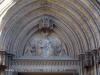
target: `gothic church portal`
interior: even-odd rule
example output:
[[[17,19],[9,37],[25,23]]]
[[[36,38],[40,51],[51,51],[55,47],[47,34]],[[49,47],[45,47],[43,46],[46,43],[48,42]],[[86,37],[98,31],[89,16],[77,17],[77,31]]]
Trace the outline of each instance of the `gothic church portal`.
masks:
[[[0,75],[100,75],[100,0],[0,0]]]

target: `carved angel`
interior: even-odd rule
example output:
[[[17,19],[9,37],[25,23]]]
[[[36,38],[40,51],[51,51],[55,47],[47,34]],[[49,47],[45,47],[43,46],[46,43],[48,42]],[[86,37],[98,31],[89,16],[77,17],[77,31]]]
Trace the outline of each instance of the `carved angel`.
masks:
[[[24,55],[31,56],[32,56],[32,52],[34,52],[36,50],[31,48],[33,47],[27,46],[25,50]]]
[[[57,46],[57,52],[60,53],[61,51],[61,46]]]
[[[60,46],[57,46],[57,51],[59,54],[59,56],[65,56],[66,54],[65,50],[62,45],[58,45]]]

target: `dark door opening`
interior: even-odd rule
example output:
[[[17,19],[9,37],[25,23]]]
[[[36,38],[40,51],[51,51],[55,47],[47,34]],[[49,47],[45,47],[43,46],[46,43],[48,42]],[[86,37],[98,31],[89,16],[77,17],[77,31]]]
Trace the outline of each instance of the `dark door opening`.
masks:
[[[73,73],[70,73],[62,72],[63,73],[59,72],[54,73],[50,72],[36,72],[32,73],[28,72],[24,72],[22,73],[18,73],[18,75],[73,75]]]

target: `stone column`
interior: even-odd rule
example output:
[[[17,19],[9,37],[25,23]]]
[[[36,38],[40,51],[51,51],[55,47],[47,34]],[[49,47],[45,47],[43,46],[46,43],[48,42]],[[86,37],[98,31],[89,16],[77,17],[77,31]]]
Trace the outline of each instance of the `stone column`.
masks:
[[[84,66],[87,72],[86,75],[90,75],[91,73],[91,66],[93,65],[92,60],[92,55],[90,51],[89,51],[85,53]]]
[[[79,55],[80,65],[80,75],[84,75],[84,54],[83,53]]]
[[[8,70],[8,75],[12,75],[13,72],[11,67],[12,65],[12,59],[14,55],[11,53],[7,53],[8,57],[8,68],[9,72]]]
[[[94,75],[98,75],[98,66],[99,68],[98,61],[98,53],[97,49],[93,49],[95,50],[92,50],[92,52],[94,63],[93,61],[94,65]]]
[[[0,75],[4,75],[4,72],[6,68],[5,61],[5,56],[6,54],[4,50],[0,50]]]

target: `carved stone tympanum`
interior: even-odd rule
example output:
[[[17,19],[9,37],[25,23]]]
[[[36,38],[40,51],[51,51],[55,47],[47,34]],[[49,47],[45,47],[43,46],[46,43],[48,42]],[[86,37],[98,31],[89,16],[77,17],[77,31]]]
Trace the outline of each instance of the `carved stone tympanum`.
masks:
[[[54,22],[50,17],[44,16],[46,17],[41,18],[39,22],[39,30],[29,39],[28,43],[30,43],[30,45],[26,45],[24,52],[24,55],[31,56],[49,57],[56,56],[63,56],[67,55],[66,47],[62,41],[61,41],[60,37],[56,34],[55,34],[53,30],[54,26]],[[33,54],[34,52],[34,56]]]

